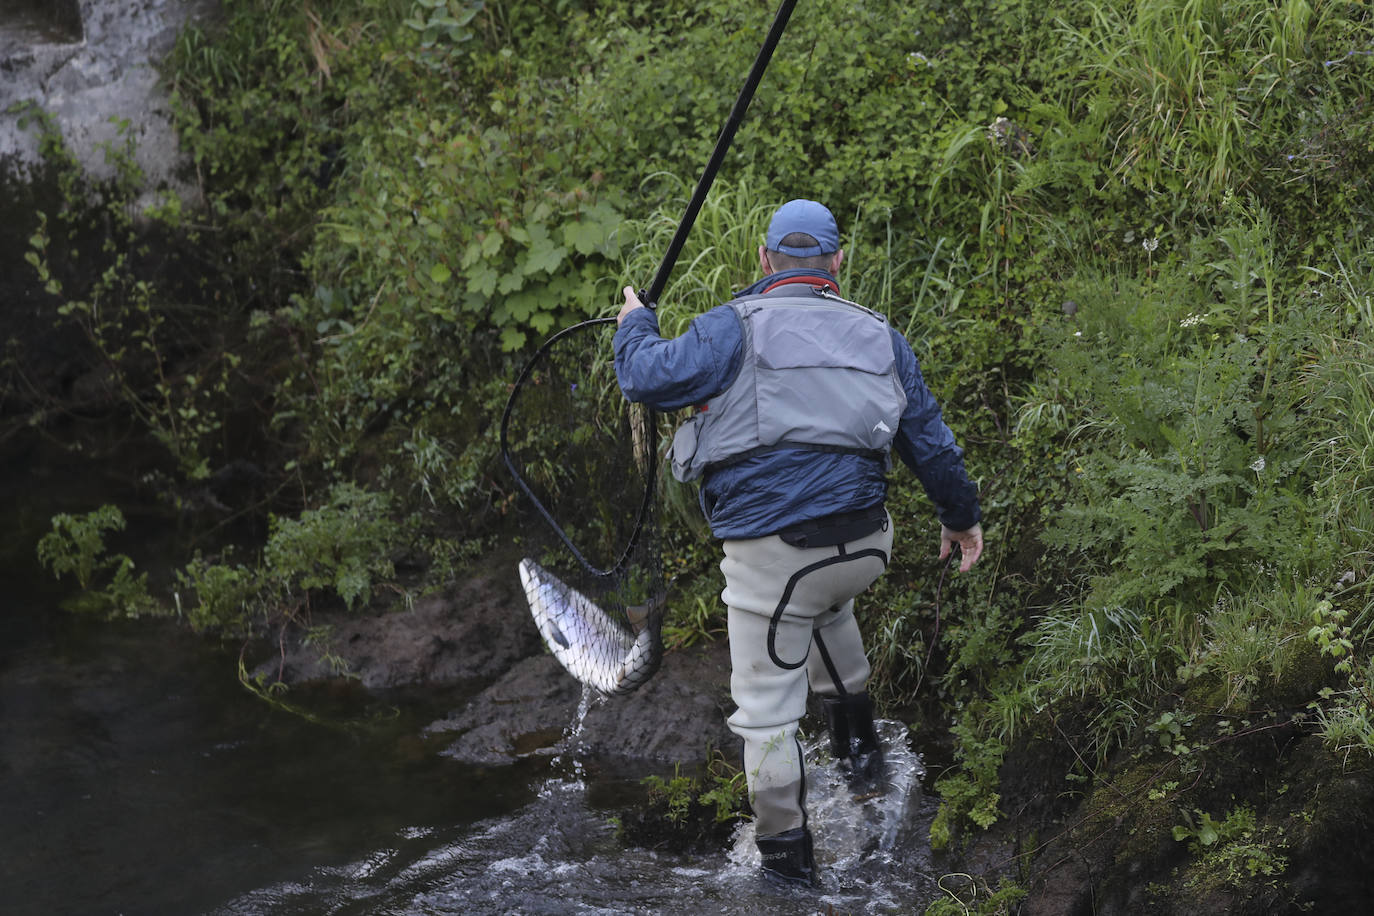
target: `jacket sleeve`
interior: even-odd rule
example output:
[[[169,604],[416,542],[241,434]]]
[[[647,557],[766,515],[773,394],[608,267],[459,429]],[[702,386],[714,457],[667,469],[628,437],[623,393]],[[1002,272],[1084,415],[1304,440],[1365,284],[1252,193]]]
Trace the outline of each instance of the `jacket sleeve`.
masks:
[[[968,478],[963,461],[963,450],[957,445],[953,433],[943,421],[941,410],[925,383],[916,357],[906,339],[894,329],[892,335],[897,367],[908,400],[893,445],[902,461],[915,473],[928,496],[936,506],[942,524],[954,531],[966,530],[982,520],[976,485]]]
[[[619,384],[627,400],[645,403],[657,410],[668,411],[704,402],[724,390],[738,371],[744,337],[735,312],[727,306],[720,306],[697,317],[681,337],[666,339],[660,336],[656,312],[649,309],[636,309],[625,317],[613,337],[614,365]]]

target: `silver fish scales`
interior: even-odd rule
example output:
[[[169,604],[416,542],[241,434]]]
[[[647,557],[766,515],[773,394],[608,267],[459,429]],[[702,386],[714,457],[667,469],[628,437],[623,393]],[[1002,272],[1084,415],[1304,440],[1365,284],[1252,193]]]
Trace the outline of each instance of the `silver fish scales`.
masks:
[[[568,585],[532,559],[526,558],[519,563],[519,573],[532,614],[544,643],[564,668],[578,680],[608,695],[629,693],[645,683],[658,670],[662,654],[661,640],[648,612],[628,607],[624,623],[614,618],[585,595]]]

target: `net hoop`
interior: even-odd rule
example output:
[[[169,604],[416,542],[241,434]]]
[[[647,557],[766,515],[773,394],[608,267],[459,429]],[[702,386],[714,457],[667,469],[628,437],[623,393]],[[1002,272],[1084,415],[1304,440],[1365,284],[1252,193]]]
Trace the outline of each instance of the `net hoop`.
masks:
[[[543,519],[586,572],[599,579],[613,579],[624,570],[644,531],[651,513],[656,485],[657,424],[651,410],[645,424],[645,450],[647,454],[644,491],[628,541],[613,565],[605,569],[595,566],[585,557],[523,477],[509,448],[508,429],[516,399],[541,360],[557,342],[575,333],[618,321],[612,317],[585,320],[561,330],[544,341],[526,364],[516,379],[502,414],[499,436],[502,457],[515,482]]]

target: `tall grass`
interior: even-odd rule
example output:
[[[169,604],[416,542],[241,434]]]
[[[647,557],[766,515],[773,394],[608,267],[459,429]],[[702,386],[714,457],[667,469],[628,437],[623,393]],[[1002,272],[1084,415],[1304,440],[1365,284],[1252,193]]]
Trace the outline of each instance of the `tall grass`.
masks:
[[[782,201],[746,179],[733,182],[718,178],[700,209],[658,306],[660,329],[665,337],[679,336],[694,317],[730,299],[734,293],[759,276],[757,247],[762,244],[772,212]],[[654,276],[685,211],[694,186],[678,176],[662,173],[649,177],[644,194],[661,202],[651,213],[627,226],[627,234],[635,240],[624,251],[621,272],[627,283],[643,289]]]
[[[1153,188],[1189,190],[1214,200],[1258,173],[1265,137],[1280,118],[1295,115],[1290,103],[1271,113],[1272,93],[1310,62],[1311,42],[1324,27],[1330,4],[1293,0],[1273,4],[1234,0],[1144,0],[1094,4],[1091,25],[1078,29],[1066,28],[1068,53],[1085,56],[1097,82],[1089,84],[1088,95],[1119,100],[1119,112],[1110,140],[1115,173]]]
[[[1354,607],[1353,624],[1356,634],[1366,639],[1374,637],[1374,589],[1369,576],[1374,570],[1374,330],[1374,300],[1369,291],[1374,280],[1374,248],[1338,258],[1334,271],[1314,271],[1328,282],[1321,287],[1345,319],[1343,327],[1328,336],[1320,358],[1309,367],[1304,377],[1318,411],[1309,458],[1324,469],[1318,492],[1326,501],[1339,533],[1342,568],[1336,571],[1343,598]]]
[[[1060,555],[1056,565],[1074,574],[1023,640],[1023,666],[990,701],[988,727],[1002,734],[1023,729],[1062,699],[1081,702],[1087,721],[1076,740],[1100,754],[1121,743],[1165,694],[1195,690],[1208,712],[1238,712],[1273,700],[1292,670],[1311,663],[1310,618],[1327,598],[1348,606],[1353,641],[1374,635],[1367,577],[1374,560],[1374,309],[1369,295],[1371,252],[1354,252],[1335,260],[1341,268],[1299,271],[1272,214],[1254,202],[1219,211],[1220,224],[1144,270],[1086,264],[1064,286],[1077,305],[1075,315],[1048,322],[1040,329],[1044,365],[1019,402],[1015,442],[1030,455],[1057,455],[1070,480],[1064,499],[1046,508],[1042,544]],[[1359,724],[1353,713],[1337,724],[1348,731]]]
[[[667,337],[679,336],[694,317],[731,299],[735,293],[761,277],[757,248],[764,243],[770,216],[786,198],[746,177],[737,180],[717,179],[700,210],[659,305],[660,331]],[[888,221],[882,245],[869,244],[861,234],[865,216],[860,210],[851,216],[837,211],[845,254],[838,279],[844,296],[885,313],[913,314],[903,292],[914,279],[911,258],[905,257]],[[693,187],[680,177],[661,173],[648,180],[658,187],[650,193],[662,201],[648,216],[627,223],[623,234],[634,241],[623,249],[621,272],[626,282],[642,288],[654,275],[683,215]],[[921,300],[930,301],[942,292],[959,299],[951,281],[934,276],[922,289]],[[930,261],[940,253],[938,246]]]

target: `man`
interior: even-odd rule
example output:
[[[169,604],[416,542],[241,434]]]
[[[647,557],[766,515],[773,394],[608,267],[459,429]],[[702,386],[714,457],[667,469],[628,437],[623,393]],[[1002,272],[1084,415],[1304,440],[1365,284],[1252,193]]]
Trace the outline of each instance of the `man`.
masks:
[[[940,559],[960,546],[960,572],[972,568],[984,548],[977,491],[963,469],[962,454],[923,379],[911,346],[882,316],[840,297],[836,277],[843,258],[836,221],[825,205],[794,199],[776,210],[758,255],[764,277],[730,302],[697,317],[681,337],[661,338],[656,317],[627,286],[614,343],[616,376],[626,397],[666,411],[694,405],[697,411],[678,431],[671,450],[675,476],[684,481],[701,478],[700,502],[715,536],[721,538],[735,710],[728,724],[743,740],[745,769],[765,874],[791,881],[814,883],[814,861],[805,805],[805,773],[796,729],[806,710],[808,684],[824,699],[833,753],[853,780],[876,777],[882,762],[866,685],[870,671],[853,611],[854,599],[886,569],[894,533],[884,505],[891,447],[917,475],[942,518]]]

